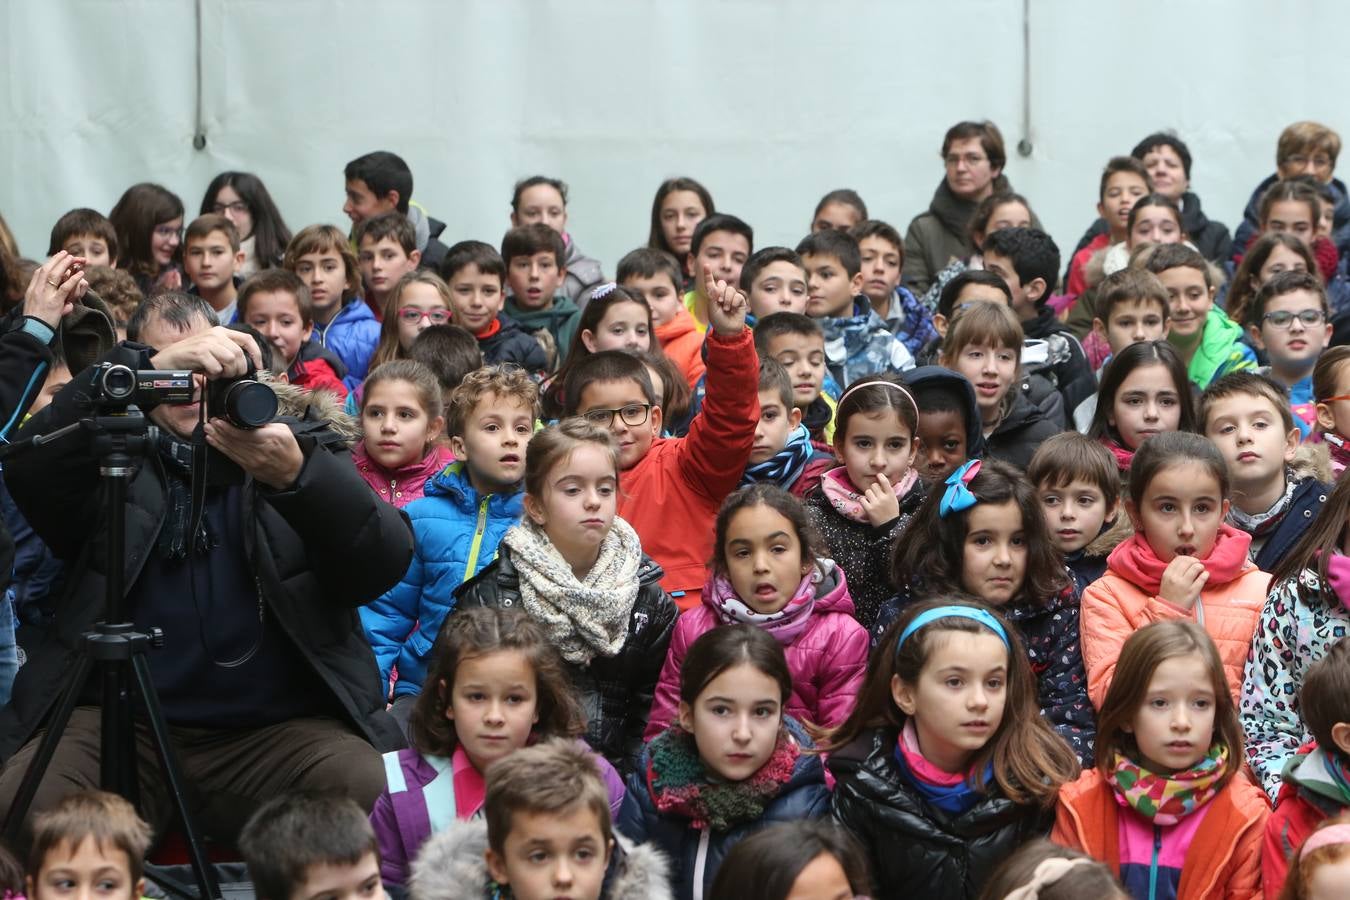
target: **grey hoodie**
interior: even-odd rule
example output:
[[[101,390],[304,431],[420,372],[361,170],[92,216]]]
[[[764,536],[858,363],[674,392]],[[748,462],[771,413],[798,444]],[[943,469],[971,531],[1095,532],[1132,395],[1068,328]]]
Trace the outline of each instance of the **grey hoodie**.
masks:
[[[410,900],[487,900],[496,896],[490,888],[485,856],[487,845],[486,820],[480,819],[457,821],[428,840],[413,865],[410,886]],[[616,846],[607,874],[603,900],[673,900],[669,885],[667,860],[654,846],[633,844],[615,832]]]

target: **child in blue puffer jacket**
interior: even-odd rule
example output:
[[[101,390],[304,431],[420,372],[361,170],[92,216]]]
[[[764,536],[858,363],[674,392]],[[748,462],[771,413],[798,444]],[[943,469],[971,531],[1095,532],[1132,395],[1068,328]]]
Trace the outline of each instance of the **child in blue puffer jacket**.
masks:
[[[405,507],[415,534],[415,552],[406,574],[397,585],[359,611],[386,685],[395,664],[398,672],[391,712],[405,732],[415,696],[421,691],[427,659],[441,624],[452,608],[454,590],[494,560],[501,537],[522,518],[526,448],[539,413],[537,386],[522,369],[509,366],[489,366],[470,373],[450,396],[447,413],[456,461],[428,480],[424,496]]]
[[[283,260],[283,267],[295,273],[310,289],[313,314],[313,342],[327,349],[339,358],[347,370],[342,382],[349,392],[355,391],[365,377],[380,336],[380,324],[366,303],[360,301],[361,279],[358,261],[345,235],[333,225],[311,225],[301,230],[288,245]]]

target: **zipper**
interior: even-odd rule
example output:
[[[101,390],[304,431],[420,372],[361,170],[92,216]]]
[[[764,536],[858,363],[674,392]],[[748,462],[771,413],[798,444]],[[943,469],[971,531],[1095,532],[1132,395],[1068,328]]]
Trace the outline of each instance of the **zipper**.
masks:
[[[1156,900],[1156,895],[1158,867],[1161,845],[1161,827],[1155,824],[1153,828],[1154,832],[1154,837],[1152,855],[1149,874],[1149,900]]]
[[[692,900],[703,900],[703,887],[706,869],[707,856],[710,842],[710,829],[705,829],[700,832],[699,844],[696,852],[692,888]]]
[[[470,549],[465,569],[461,581],[469,581],[475,573],[477,561],[479,556],[487,519],[488,505],[491,494],[480,501],[474,536]]]

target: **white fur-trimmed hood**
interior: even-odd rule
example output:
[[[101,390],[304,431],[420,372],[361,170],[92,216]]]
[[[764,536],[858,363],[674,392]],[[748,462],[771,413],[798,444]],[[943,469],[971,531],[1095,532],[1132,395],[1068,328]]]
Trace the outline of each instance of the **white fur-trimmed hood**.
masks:
[[[434,835],[426,842],[413,865],[409,886],[411,900],[482,900],[488,896],[487,888],[489,881],[485,857],[487,846],[486,822],[482,819],[456,822],[448,828]],[[616,870],[603,900],[673,900],[669,885],[668,864],[664,856],[651,845],[635,845],[616,833]]]

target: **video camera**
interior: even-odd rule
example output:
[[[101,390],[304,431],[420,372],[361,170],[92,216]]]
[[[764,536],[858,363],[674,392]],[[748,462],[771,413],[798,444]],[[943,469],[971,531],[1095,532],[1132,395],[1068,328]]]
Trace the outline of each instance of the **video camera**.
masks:
[[[91,399],[96,408],[106,411],[121,409],[133,404],[147,410],[161,404],[184,404],[193,402],[195,389],[193,372],[186,370],[138,370],[122,364],[103,363],[93,376]],[[230,380],[206,382],[203,391],[208,418],[222,418],[241,429],[256,429],[271,422],[277,413],[278,399],[270,386],[256,379],[255,372],[251,371],[244,375]]]

